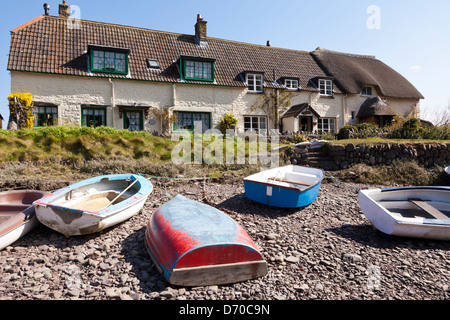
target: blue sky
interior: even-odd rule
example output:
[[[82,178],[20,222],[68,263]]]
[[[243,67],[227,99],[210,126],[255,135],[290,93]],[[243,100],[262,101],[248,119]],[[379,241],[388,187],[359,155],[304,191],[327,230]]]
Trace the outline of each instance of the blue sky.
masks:
[[[363,0],[317,0],[313,1],[293,0],[229,0],[225,1],[211,0],[163,0],[155,1],[133,0],[68,0],[68,4],[78,6],[81,19],[92,20],[180,33],[193,34],[196,17],[199,12],[208,23],[208,36],[256,44],[265,44],[269,39],[272,46],[300,50],[311,51],[318,47],[344,52],[373,55],[405,76],[426,97],[422,102],[423,117],[427,117],[449,107],[450,99],[450,24],[448,20],[450,9],[450,0],[411,0],[407,1]],[[43,14],[43,2],[50,3],[50,15],[58,15],[58,6],[63,0],[16,0],[2,2],[0,26],[0,113],[5,118],[4,128],[9,117],[6,98],[10,92],[10,76],[7,66],[11,30],[36,17]]]

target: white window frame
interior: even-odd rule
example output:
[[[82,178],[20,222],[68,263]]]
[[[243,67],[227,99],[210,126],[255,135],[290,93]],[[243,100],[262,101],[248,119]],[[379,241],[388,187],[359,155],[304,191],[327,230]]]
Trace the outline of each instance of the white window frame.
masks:
[[[365,86],[362,88],[361,95],[361,96],[365,96],[369,97],[373,96],[373,88],[370,86]],[[370,94],[366,92],[369,90],[370,92]]]
[[[333,96],[333,85],[332,80],[328,79],[319,79],[318,85],[321,97],[322,96]]]
[[[251,115],[253,116],[248,115],[250,116],[244,116],[244,131],[248,131],[251,130],[260,133],[267,133],[268,128],[267,127],[268,125],[267,116],[259,116]],[[246,127],[246,123],[250,125],[250,127]],[[262,128],[261,124],[265,124],[264,125],[265,128]],[[246,118],[249,118],[249,121],[246,121]]]
[[[264,81],[263,76],[262,74],[254,73],[247,73],[246,76],[246,81],[248,88],[248,92],[258,93],[262,93],[264,89]],[[258,86],[257,81],[261,81],[259,85]]]
[[[326,132],[335,133],[336,131],[336,119],[334,118],[319,118],[318,121],[318,131],[321,132]],[[325,125],[326,122],[326,127]]]
[[[298,80],[296,79],[285,79],[285,87],[289,90],[298,90],[299,86]]]

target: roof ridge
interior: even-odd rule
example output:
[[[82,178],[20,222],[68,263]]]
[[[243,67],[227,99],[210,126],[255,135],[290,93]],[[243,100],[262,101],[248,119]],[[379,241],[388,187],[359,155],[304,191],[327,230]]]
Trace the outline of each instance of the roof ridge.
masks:
[[[364,58],[375,59],[377,58],[373,55],[366,55],[349,53],[336,51],[326,49],[324,48],[318,47],[311,53],[328,53],[341,55],[358,58]]]
[[[115,23],[96,21],[92,20],[80,19],[80,21],[87,23],[94,24],[98,24],[106,26],[117,27],[122,27],[131,29],[136,30],[141,30],[147,32],[155,32],[165,34],[177,35],[182,36],[188,36],[195,37],[195,35],[176,32],[165,31],[147,28],[126,25]],[[310,52],[305,50],[293,49],[278,47],[269,46],[261,44],[257,44],[241,41],[232,40],[220,38],[212,37],[208,36],[208,39],[236,43],[246,45],[253,46],[270,49],[291,51],[297,53],[310,54]],[[67,20],[67,18],[56,16],[42,16],[40,17],[51,18],[61,20]]]

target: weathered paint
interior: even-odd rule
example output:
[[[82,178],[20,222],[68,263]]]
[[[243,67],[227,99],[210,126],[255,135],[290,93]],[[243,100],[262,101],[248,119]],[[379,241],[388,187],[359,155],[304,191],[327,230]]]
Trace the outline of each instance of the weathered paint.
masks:
[[[147,226],[146,237],[146,245],[151,256],[166,279],[169,281],[170,276],[175,269],[212,266],[264,260],[254,243],[245,230],[229,216],[217,209],[205,204],[188,199],[180,195],[178,195],[154,212]]]
[[[149,180],[141,176],[132,174],[115,174],[113,175],[106,175],[90,178],[73,184],[49,194],[33,203],[36,207],[37,205],[46,206],[51,206],[54,211],[62,210],[62,212],[72,213],[76,215],[80,213],[97,215],[102,216],[107,216],[114,213],[118,210],[128,206],[136,201],[148,196],[152,192],[153,186]],[[131,197],[124,201],[120,202],[105,209],[97,211],[81,210],[69,208],[63,205],[55,205],[55,200],[56,200],[74,190],[87,186],[101,182],[104,178],[110,181],[130,179],[134,182],[137,178],[138,191]]]
[[[87,234],[99,231],[123,221],[140,211],[153,188],[153,186],[150,181],[138,175],[130,174],[118,174],[116,175],[107,175],[90,178],[73,184],[67,187],[60,189],[33,203],[36,210],[37,217],[41,223],[67,236],[76,235]],[[127,180],[136,181],[133,187],[136,186],[135,193],[126,199],[110,206],[105,209],[92,210],[69,208],[67,202],[66,198],[72,191],[79,192],[90,187],[94,189],[93,193],[99,192],[105,192],[101,188],[109,187],[108,182],[123,181]],[[124,189],[126,188],[126,184],[124,184]]]

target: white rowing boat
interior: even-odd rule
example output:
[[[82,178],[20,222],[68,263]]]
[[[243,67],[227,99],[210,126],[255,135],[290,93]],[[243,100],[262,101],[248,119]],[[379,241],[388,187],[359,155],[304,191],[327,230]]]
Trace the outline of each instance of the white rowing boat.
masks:
[[[358,196],[359,205],[363,213],[375,228],[386,234],[399,236],[443,240],[450,240],[450,187],[404,187],[400,188],[361,190]]]
[[[38,220],[43,224],[63,234],[67,237],[74,235],[81,235],[97,232],[122,222],[128,219],[140,211],[153,188],[151,182],[142,176],[131,174],[116,174],[90,178],[76,183],[56,191],[33,203],[35,207]]]

